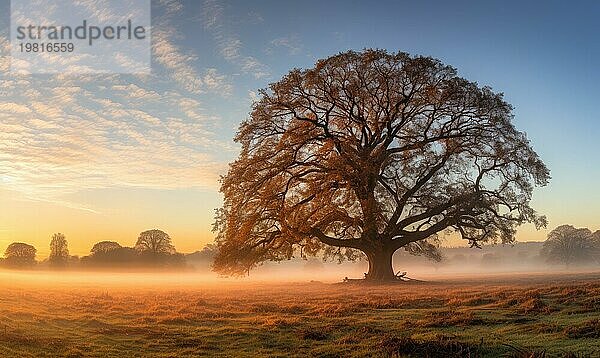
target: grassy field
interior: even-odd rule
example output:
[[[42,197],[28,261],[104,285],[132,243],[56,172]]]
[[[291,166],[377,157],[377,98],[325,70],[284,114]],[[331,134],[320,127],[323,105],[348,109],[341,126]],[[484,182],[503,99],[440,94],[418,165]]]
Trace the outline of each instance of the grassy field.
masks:
[[[399,284],[391,286],[375,286],[318,283],[264,283],[179,281],[140,275],[123,276],[113,282],[97,280],[90,274],[76,279],[53,282],[47,277],[30,282],[17,274],[4,273],[0,301],[0,357],[30,357],[58,356],[79,357],[298,356],[336,357],[340,356],[487,357],[505,356],[534,357],[531,353],[545,351],[546,357],[600,357],[600,274],[504,276],[476,278],[433,279],[425,283]]]

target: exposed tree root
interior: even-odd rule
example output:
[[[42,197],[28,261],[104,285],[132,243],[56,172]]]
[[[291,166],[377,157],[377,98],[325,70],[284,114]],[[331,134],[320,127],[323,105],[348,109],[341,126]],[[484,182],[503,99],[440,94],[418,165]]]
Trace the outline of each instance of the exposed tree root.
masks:
[[[403,283],[407,283],[426,282],[424,281],[408,277],[406,272],[397,272],[392,278],[386,279],[375,279],[369,278],[367,273],[364,274],[364,278],[358,279],[351,278],[345,277],[342,282],[344,283],[365,284],[384,284]]]

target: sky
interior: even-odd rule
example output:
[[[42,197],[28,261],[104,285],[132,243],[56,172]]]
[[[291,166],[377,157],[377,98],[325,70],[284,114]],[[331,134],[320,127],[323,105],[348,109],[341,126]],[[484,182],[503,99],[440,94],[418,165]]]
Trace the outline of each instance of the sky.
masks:
[[[504,93],[506,100],[514,106],[515,126],[527,133],[532,145],[551,170],[551,184],[535,191],[532,207],[549,217],[549,229],[537,231],[529,224],[518,230],[518,241],[543,241],[549,230],[564,223],[599,230],[600,190],[597,184],[600,173],[600,120],[597,109],[600,75],[600,26],[596,20],[600,12],[599,2],[447,1],[295,1],[201,1],[157,0],[152,2],[152,72],[148,75],[16,75],[9,73],[9,1],[0,0],[0,252],[14,240],[36,245],[39,259],[48,255],[51,233],[60,232],[66,234],[72,254],[86,255],[95,241],[110,240],[133,246],[140,231],[157,228],[169,233],[179,252],[194,252],[213,240],[212,226],[214,210],[221,205],[218,180],[240,149],[232,139],[240,122],[247,117],[258,90],[279,79],[292,68],[311,68],[318,59],[351,49],[377,48],[435,57],[457,68],[461,76]]]

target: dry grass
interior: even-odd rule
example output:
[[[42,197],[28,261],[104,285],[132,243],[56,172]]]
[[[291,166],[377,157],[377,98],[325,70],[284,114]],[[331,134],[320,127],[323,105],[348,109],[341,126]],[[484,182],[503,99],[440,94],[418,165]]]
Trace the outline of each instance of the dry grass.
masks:
[[[276,283],[226,283],[180,286],[163,284],[158,288],[152,285],[128,285],[95,287],[88,285],[56,288],[51,285],[31,285],[5,284],[0,294],[0,355],[20,357],[66,356],[73,357],[111,357],[132,356],[167,357],[190,356],[399,356],[429,357],[532,356],[600,356],[600,336],[600,280],[594,276],[581,278],[570,277],[548,283],[544,279],[432,282],[408,285],[376,286],[311,283],[280,284]]]

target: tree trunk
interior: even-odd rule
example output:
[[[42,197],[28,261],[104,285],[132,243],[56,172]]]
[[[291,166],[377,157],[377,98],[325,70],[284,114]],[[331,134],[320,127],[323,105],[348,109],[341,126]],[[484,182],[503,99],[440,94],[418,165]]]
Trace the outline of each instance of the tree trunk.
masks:
[[[378,251],[366,253],[368,259],[369,265],[369,270],[367,274],[366,279],[370,281],[391,281],[395,279],[395,274],[393,269],[392,258],[394,251],[390,250],[380,250]]]

